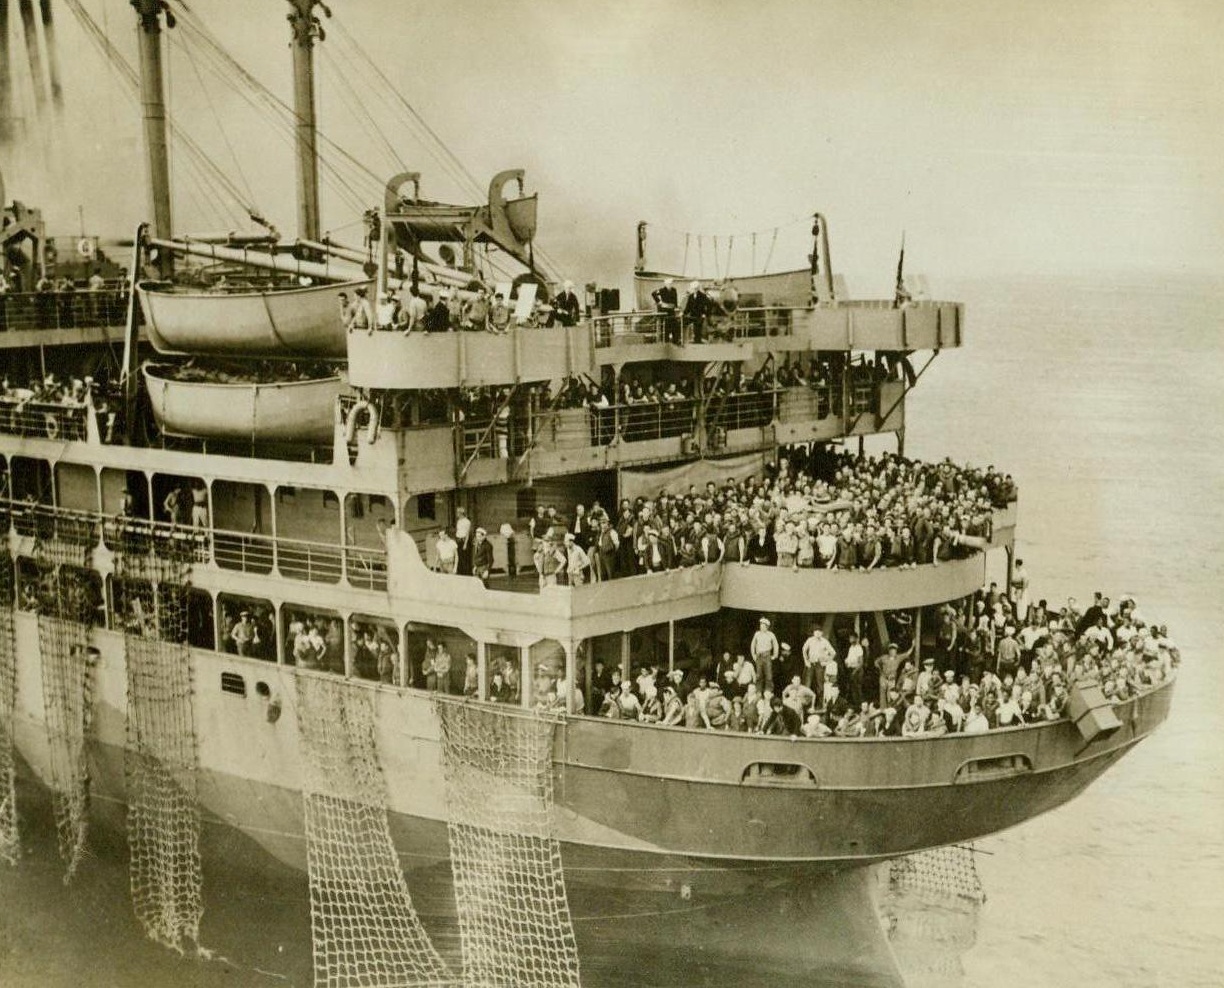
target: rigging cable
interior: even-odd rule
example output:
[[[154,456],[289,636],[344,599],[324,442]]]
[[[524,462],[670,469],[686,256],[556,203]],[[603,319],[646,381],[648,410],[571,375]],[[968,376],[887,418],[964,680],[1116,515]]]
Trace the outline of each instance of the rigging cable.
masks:
[[[332,23],[336,29],[336,36],[356,54],[354,65],[374,76],[366,88],[388,100],[392,97],[407,115],[409,124],[425,134],[428,140],[426,148],[453,179],[479,202],[485,198],[486,191],[467,168],[461,159],[456,155],[367,53],[339,18],[333,16]],[[533,245],[534,255],[546,273],[554,280],[560,280],[560,269],[547,252]]]
[[[98,24],[78,0],[64,0],[91,41],[99,50],[125,85],[128,96],[139,101],[139,78],[136,71],[127,59],[102,32]],[[202,180],[205,176],[215,187],[219,187],[249,215],[255,208],[245,201],[240,190],[179,124],[171,115],[167,114],[167,126],[172,136],[182,144]]]

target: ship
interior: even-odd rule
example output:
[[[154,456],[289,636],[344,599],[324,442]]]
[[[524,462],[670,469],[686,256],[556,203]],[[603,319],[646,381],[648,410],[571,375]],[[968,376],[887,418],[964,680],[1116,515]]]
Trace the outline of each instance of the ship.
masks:
[[[646,225],[639,226],[632,306],[595,290],[571,319],[536,259],[537,203],[517,168],[494,175],[483,203],[453,204],[423,199],[421,173],[392,175],[368,216],[366,244],[345,248],[321,237],[311,67],[320,13],[309,0],[291,2],[299,136],[299,239],[177,236],[172,228],[159,52],[167,5],[139,0],[139,19],[152,220],[113,240],[49,237],[36,207],[5,205],[4,254],[28,288],[61,275],[74,252],[101,282],[92,289],[11,291],[3,297],[0,338],[11,386],[0,411],[9,672],[6,731],[22,774],[59,794],[68,846],[84,828],[124,833],[151,814],[147,797],[134,815],[134,791],[159,793],[199,821],[199,839],[252,870],[275,863],[306,873],[313,863],[303,796],[338,784],[335,770],[320,783],[318,731],[351,729],[344,757],[376,759],[386,836],[405,875],[454,865],[456,778],[444,754],[455,720],[492,725],[490,762],[518,723],[546,725],[546,831],[575,919],[678,911],[984,838],[1071,801],[1167,718],[1173,680],[1117,703],[1083,689],[1062,718],[974,734],[917,737],[813,738],[694,729],[598,715],[601,668],[630,679],[645,666],[693,683],[724,649],[741,650],[762,618],[797,646],[812,625],[861,633],[879,653],[903,633],[916,661],[931,649],[939,608],[969,598],[988,584],[992,554],[1003,553],[1011,585],[1018,500],[993,504],[987,528],[949,559],[862,571],[718,561],[566,584],[536,562],[575,529],[572,505],[621,502],[762,475],[799,449],[809,458],[891,436],[903,455],[908,396],[932,361],[965,345],[964,304],[908,297],[852,299],[833,274],[827,217],[813,212],[811,254],[794,270],[735,278],[738,300],[701,326],[657,300],[685,275],[648,266]],[[384,299],[420,295],[432,308],[485,290],[507,307],[507,331],[425,330],[383,320]],[[819,356],[837,370],[829,379],[728,395],[714,389],[721,375]],[[485,574],[450,572],[436,535],[466,518],[492,545]],[[626,378],[693,382],[683,400],[646,406],[620,400]],[[571,381],[613,397],[602,405],[562,400]],[[94,379],[114,346],[124,355],[107,386]],[[294,648],[306,625],[318,627],[317,653]],[[508,273],[495,284],[478,260],[493,254]],[[155,703],[143,693],[150,668],[166,680]],[[532,524],[550,504],[563,508],[544,531]],[[360,645],[365,635],[388,646],[379,658]],[[440,646],[454,658],[449,674],[434,664]]]

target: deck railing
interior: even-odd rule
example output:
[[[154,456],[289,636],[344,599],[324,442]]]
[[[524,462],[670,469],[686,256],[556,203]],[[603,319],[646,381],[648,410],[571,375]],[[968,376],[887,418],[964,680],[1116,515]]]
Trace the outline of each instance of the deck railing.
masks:
[[[215,561],[220,568],[237,571],[267,575],[275,571],[285,578],[308,582],[338,584],[345,576],[352,586],[363,589],[385,590],[387,586],[386,552],[380,548],[352,546],[251,533],[216,530],[213,535]]]
[[[592,325],[596,347],[606,347],[619,344],[692,343],[695,329],[694,321],[681,315],[664,315],[654,312],[630,312],[593,317]],[[702,342],[723,342],[741,339],[791,335],[794,324],[794,309],[785,307],[740,308],[732,313],[719,313],[703,319]]]
[[[125,291],[109,288],[98,291],[44,292],[0,294],[0,331],[69,329],[124,325],[127,317],[128,297]]]
[[[0,396],[0,432],[25,437],[46,438],[59,441],[85,441],[87,434],[86,422],[88,410],[84,404],[69,404],[31,400],[9,395]]]
[[[266,575],[276,572],[289,579],[336,584],[345,576],[353,587],[384,591],[388,585],[385,550],[214,529],[197,528],[146,519],[62,508],[16,499],[0,498],[0,523],[10,523],[18,535],[76,545],[87,551],[101,543],[114,552],[157,555],[203,563],[212,558],[221,569]]]

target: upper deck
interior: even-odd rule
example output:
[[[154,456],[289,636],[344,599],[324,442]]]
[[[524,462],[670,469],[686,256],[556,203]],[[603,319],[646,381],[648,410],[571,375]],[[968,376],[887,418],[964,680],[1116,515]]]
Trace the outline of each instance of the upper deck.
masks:
[[[693,363],[734,362],[783,353],[877,351],[893,352],[932,351],[963,345],[963,304],[951,302],[916,302],[897,307],[887,300],[823,304],[807,308],[762,307],[742,309],[712,325],[702,342],[695,342],[691,330],[676,319],[681,342],[668,342],[668,320],[655,313],[637,312],[598,316],[572,327],[516,327],[505,336],[482,332],[410,333],[387,331],[349,334],[347,349],[350,382],[357,387],[387,389],[447,388],[508,385],[595,373],[601,368],[639,362],[669,361]]]

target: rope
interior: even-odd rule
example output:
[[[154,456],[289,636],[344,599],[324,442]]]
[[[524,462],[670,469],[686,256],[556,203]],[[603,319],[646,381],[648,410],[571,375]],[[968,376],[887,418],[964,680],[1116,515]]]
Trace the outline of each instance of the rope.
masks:
[[[182,47],[187,57],[199,86],[206,98],[214,121],[228,151],[232,162],[249,200],[254,203],[256,199],[255,195],[242,167],[241,162],[232,144],[217,112],[215,103],[201,73],[191,46],[183,43]]]

